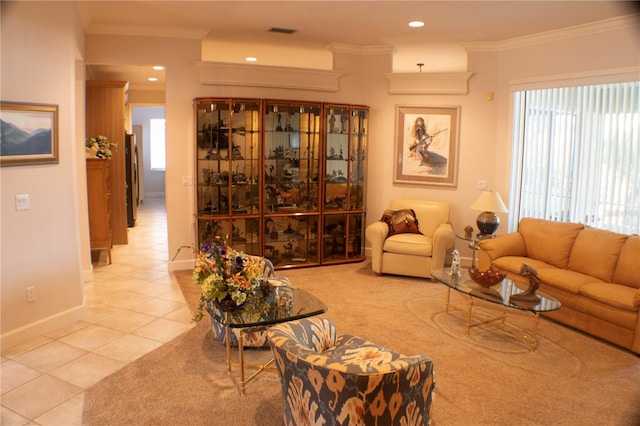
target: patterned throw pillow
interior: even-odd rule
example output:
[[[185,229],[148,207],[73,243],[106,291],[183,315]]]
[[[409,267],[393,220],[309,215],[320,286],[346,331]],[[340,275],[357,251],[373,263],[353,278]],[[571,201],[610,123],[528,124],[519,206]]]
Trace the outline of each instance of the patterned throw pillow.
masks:
[[[418,221],[416,217],[414,209],[404,209],[395,211],[386,209],[380,221],[385,222],[389,227],[389,236],[404,233],[411,233],[422,234],[419,229],[418,225]]]

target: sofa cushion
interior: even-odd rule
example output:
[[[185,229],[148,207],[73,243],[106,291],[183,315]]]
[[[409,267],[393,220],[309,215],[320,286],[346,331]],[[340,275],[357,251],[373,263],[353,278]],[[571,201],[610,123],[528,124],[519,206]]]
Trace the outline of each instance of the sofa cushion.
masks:
[[[620,255],[617,263],[613,277],[613,282],[629,286],[640,290],[640,235],[630,235],[621,249]]]
[[[598,278],[600,280],[611,282],[612,280],[621,249],[627,239],[626,235],[600,229],[589,227],[585,227],[578,235],[574,243],[569,260],[568,269]]]
[[[404,234],[397,234],[389,237],[385,240],[382,251],[400,254],[405,254],[419,256],[432,256],[433,242],[432,238],[419,234],[406,233]]]
[[[421,234],[418,221],[414,209],[388,210],[390,209],[384,211],[383,215],[380,220],[389,226],[389,236],[404,233],[410,233]]]
[[[634,298],[637,292],[635,289],[623,285],[608,283],[590,283],[583,285],[580,289],[580,293],[581,295],[595,300],[602,303],[621,309],[634,312],[638,312],[638,306],[634,306]]]
[[[523,218],[520,222],[518,230],[523,236],[527,250],[527,256],[531,258],[543,261],[559,268],[566,268],[568,264],[571,251],[574,243],[578,235],[585,226],[577,223],[558,222],[540,219],[527,218]]]
[[[580,294],[580,290],[585,284],[597,282],[604,283],[591,276],[577,272],[558,268],[541,268],[537,270],[539,278],[546,284],[553,287],[559,288],[565,291],[576,295]]]
[[[531,266],[535,269],[538,270],[542,268],[552,268],[552,266],[544,262],[537,260],[525,257],[519,256],[504,256],[498,258],[492,262],[492,265],[504,271],[510,272],[515,274],[519,274],[523,263],[525,263]]]

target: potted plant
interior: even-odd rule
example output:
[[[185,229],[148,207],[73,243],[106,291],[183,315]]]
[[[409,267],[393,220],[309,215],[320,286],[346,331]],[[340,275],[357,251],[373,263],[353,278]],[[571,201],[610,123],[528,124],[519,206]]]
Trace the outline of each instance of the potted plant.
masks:
[[[117,144],[110,141],[107,137],[102,135],[92,137],[88,138],[85,143],[86,149],[86,158],[93,159],[108,159],[112,158],[113,154],[112,149],[114,150],[118,148]]]

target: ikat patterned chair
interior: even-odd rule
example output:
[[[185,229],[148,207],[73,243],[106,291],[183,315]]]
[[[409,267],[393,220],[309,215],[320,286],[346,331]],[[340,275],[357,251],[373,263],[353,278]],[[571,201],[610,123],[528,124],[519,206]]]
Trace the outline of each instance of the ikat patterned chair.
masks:
[[[215,317],[223,317],[224,313],[218,306],[212,303],[207,303],[206,308],[210,316],[213,332],[216,340],[222,344],[226,344],[226,326],[219,322]],[[243,347],[269,348],[269,344],[267,340],[266,330],[247,333],[243,334]],[[271,283],[275,285],[289,285],[288,280],[283,277],[276,277],[274,267],[271,261],[265,258],[259,258],[262,265],[263,276],[272,278]],[[238,342],[237,333],[240,331],[232,329],[231,338],[231,346],[237,346]]]
[[[433,361],[428,356],[406,356],[391,351],[359,337],[347,334],[338,336],[333,321],[322,318],[309,318],[273,326],[267,333],[280,379],[284,408],[284,422],[286,426],[311,425],[429,425],[431,418],[430,411],[435,388]]]

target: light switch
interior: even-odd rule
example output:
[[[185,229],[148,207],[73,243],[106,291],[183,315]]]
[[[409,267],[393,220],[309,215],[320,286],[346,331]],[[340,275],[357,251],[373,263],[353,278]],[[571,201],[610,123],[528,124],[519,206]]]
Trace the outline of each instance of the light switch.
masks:
[[[16,210],[18,211],[29,210],[30,206],[29,195],[27,194],[20,194],[15,196],[16,202]]]
[[[477,189],[482,190],[486,190],[487,188],[487,181],[485,180],[478,180],[477,183]]]

